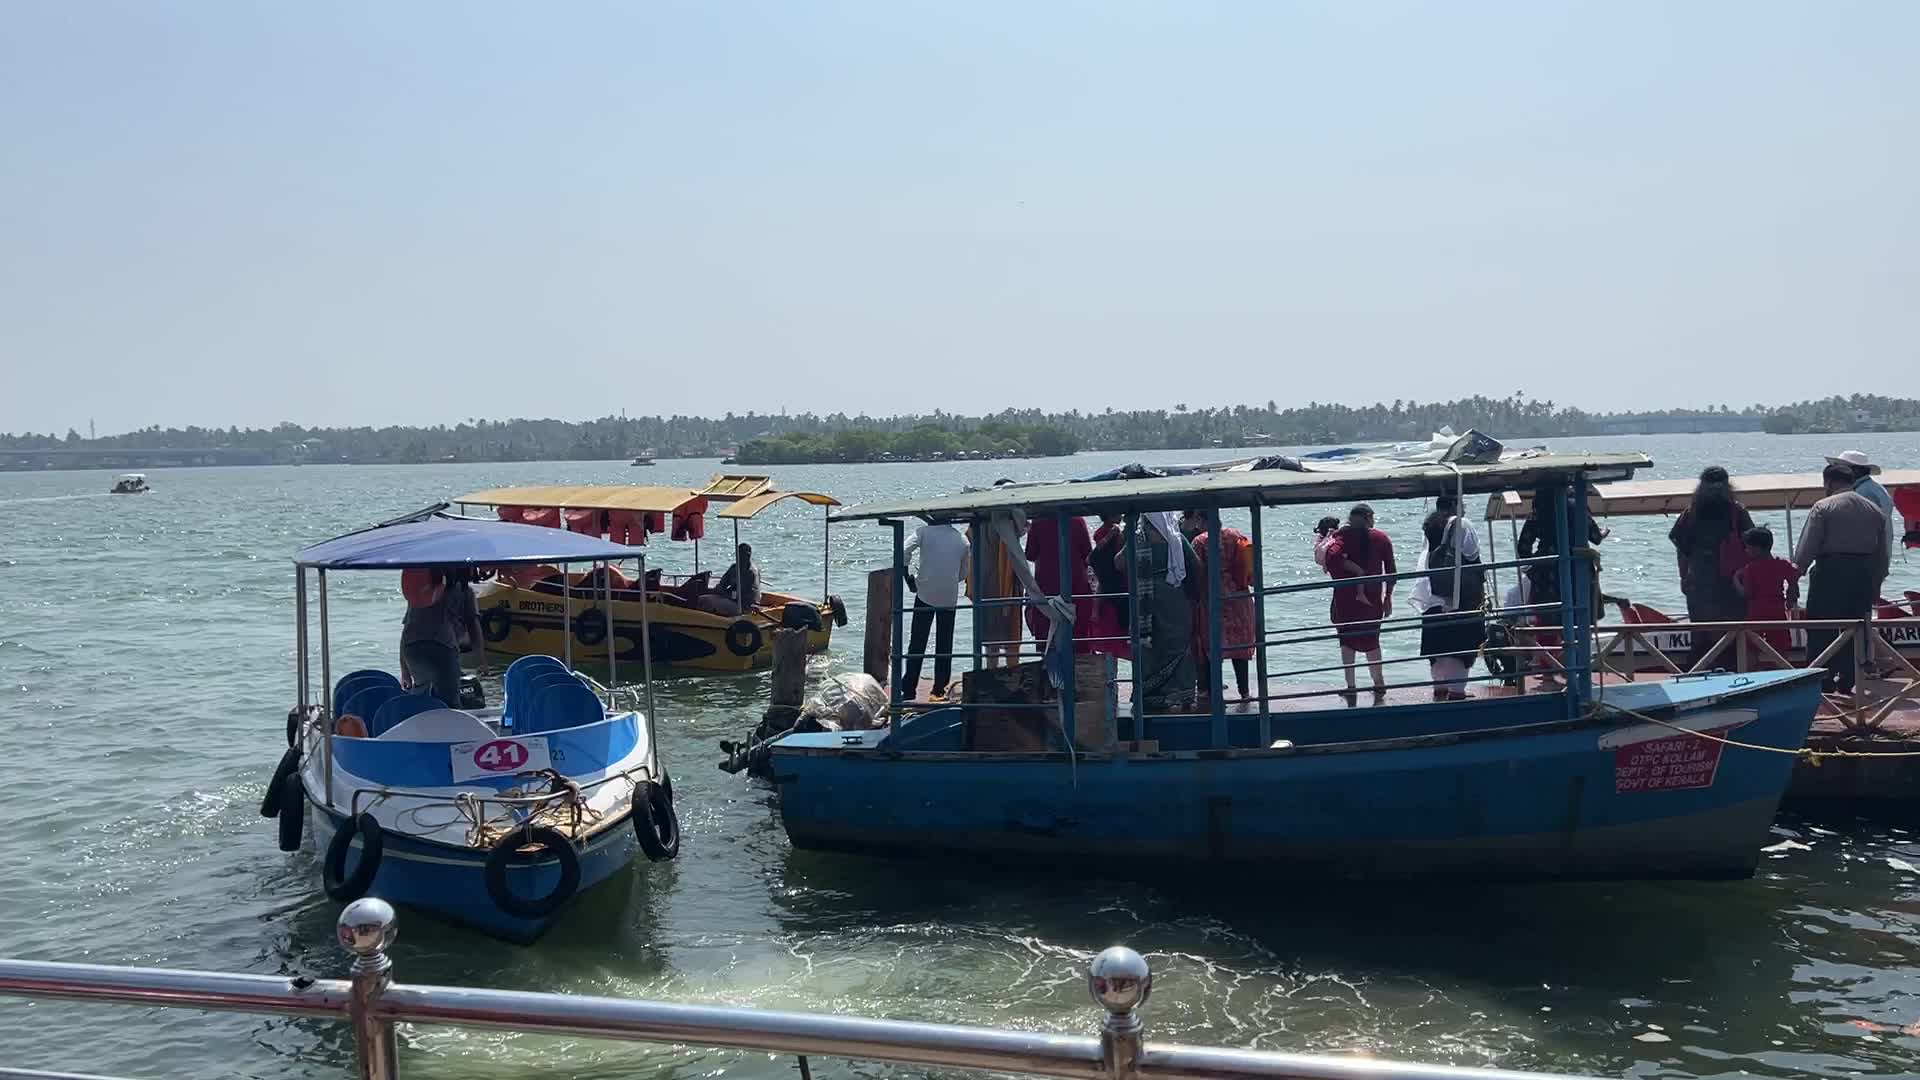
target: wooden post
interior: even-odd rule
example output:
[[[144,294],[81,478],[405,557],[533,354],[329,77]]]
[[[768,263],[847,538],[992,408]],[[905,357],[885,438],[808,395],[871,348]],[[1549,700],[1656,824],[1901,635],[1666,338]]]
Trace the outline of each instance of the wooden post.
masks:
[[[773,632],[770,706],[777,708],[787,707],[797,709],[803,705],[806,679],[808,631],[801,629],[779,628]]]
[[[863,670],[884,687],[890,685],[890,670],[893,576],[892,567],[870,570],[867,582],[863,660]]]

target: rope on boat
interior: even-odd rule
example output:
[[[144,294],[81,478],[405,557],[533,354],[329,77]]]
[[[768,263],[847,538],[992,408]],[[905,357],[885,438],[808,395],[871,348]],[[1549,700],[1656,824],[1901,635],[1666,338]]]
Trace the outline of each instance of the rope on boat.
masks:
[[[1791,756],[1816,767],[1828,759],[1876,759],[1920,757],[1920,751],[1893,751],[1881,752],[1846,750],[1818,750],[1808,747],[1789,749],[1746,742],[1695,730],[1624,707],[1597,701],[1593,715],[1597,717],[1604,711],[1672,730],[1677,733],[1736,748]]]

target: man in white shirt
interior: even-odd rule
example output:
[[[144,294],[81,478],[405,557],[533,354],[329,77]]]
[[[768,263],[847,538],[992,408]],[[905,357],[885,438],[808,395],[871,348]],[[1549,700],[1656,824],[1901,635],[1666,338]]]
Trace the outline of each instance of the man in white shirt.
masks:
[[[948,524],[930,524],[919,528],[905,546],[909,585],[915,592],[909,643],[902,685],[908,698],[917,697],[922,664],[930,628],[935,629],[935,650],[932,698],[945,696],[950,678],[957,602],[969,562],[970,546],[964,534]],[[919,555],[917,576],[913,571],[913,555]]]

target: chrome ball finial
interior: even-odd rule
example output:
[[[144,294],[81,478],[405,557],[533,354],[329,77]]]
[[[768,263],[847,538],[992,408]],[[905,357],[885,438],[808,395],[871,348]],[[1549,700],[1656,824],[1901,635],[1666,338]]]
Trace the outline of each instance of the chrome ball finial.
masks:
[[[396,914],[391,905],[379,898],[367,897],[348,903],[337,920],[337,937],[342,948],[354,955],[356,968],[365,963],[380,964],[385,961],[385,952],[394,940],[396,932]]]
[[[1090,964],[1088,978],[1089,991],[1096,1002],[1116,1019],[1130,1014],[1150,997],[1152,978],[1148,963],[1138,952],[1123,946],[1113,946],[1101,952]]]

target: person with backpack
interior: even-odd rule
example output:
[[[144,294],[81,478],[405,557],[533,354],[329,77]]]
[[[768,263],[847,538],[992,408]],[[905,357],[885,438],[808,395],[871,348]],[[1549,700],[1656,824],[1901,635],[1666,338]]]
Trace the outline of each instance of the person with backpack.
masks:
[[[1668,536],[1676,551],[1678,571],[1691,623],[1736,622],[1746,619],[1746,603],[1733,582],[1735,576],[1748,560],[1744,536],[1755,527],[1749,512],[1737,500],[1726,468],[1715,465],[1702,470],[1689,508],[1680,514]],[[1720,633],[1696,630],[1690,633],[1692,660],[1688,667],[1697,666],[1722,637]]]
[[[1484,579],[1477,536],[1470,523],[1460,516],[1457,497],[1443,494],[1422,524],[1426,548],[1417,561],[1416,572],[1442,571],[1418,578],[1411,592],[1411,604],[1422,613],[1421,653],[1429,659],[1434,701],[1465,700],[1467,678],[1486,635],[1483,613]]]

